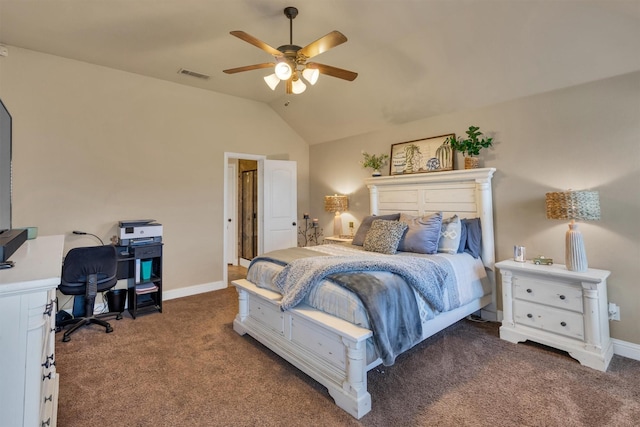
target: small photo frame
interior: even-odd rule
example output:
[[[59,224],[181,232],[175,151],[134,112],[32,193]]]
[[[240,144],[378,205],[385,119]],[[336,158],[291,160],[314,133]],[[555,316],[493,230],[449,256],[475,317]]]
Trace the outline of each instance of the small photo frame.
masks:
[[[390,166],[390,175],[399,175],[434,172],[442,171],[453,170],[454,149],[449,145],[444,142],[449,138],[455,138],[455,133],[416,140],[393,144],[391,147]]]

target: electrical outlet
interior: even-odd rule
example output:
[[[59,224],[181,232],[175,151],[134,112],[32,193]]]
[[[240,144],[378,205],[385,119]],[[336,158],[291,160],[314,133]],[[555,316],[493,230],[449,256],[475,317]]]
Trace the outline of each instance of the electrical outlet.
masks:
[[[620,307],[614,303],[609,303],[608,305],[608,309],[609,319],[612,320],[616,321],[620,321]]]

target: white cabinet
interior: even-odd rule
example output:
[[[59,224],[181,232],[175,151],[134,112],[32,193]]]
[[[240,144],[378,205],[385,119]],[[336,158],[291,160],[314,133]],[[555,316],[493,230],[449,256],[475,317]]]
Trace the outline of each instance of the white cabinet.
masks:
[[[56,426],[58,379],[55,366],[55,290],[60,282],[64,240],[64,236],[46,236],[25,242],[10,258],[17,264],[13,268],[0,270],[0,412],[2,425],[13,426]]]
[[[609,334],[607,288],[606,280],[611,272],[603,270],[591,269],[583,273],[568,271],[564,265],[535,265],[529,262],[524,263],[507,260],[496,264],[502,275],[503,319],[500,334],[501,338],[514,343],[529,340],[566,351],[583,365],[605,372],[613,355],[613,346]]]

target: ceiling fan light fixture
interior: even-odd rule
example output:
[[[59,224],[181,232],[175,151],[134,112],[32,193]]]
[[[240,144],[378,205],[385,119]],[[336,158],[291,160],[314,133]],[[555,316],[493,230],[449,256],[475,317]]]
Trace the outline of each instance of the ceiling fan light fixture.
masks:
[[[271,89],[271,90],[275,90],[278,85],[280,81],[280,80],[276,74],[271,74],[269,75],[264,77],[264,79],[266,83]]]
[[[297,78],[292,81],[292,90],[293,94],[299,94],[303,93],[306,89],[306,85],[304,83],[301,79]]]
[[[319,71],[318,69],[310,68],[305,68],[302,73],[303,77],[312,85],[315,85],[319,77]]]
[[[287,80],[292,76],[293,70],[290,64],[286,61],[279,61],[275,66],[275,75],[281,80]]]

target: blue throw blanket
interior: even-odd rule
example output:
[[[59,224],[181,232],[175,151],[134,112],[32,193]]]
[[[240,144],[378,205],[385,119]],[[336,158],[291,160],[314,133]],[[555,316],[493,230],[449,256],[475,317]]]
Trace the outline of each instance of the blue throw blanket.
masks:
[[[422,325],[418,307],[414,294],[408,284],[398,276],[384,277],[384,281],[372,274],[355,272],[356,273],[339,273],[333,274],[327,277],[349,290],[359,297],[367,311],[370,326],[374,333],[373,340],[377,354],[381,358],[384,365],[389,366],[393,364],[397,356],[410,348],[422,338]]]
[[[370,326],[374,333],[373,338],[377,353],[385,366],[392,365],[399,354],[410,348],[422,338],[422,326],[418,306],[410,285],[416,289],[435,310],[442,311],[445,305],[443,300],[444,286],[452,278],[448,271],[436,261],[426,258],[406,256],[398,257],[369,254],[365,256],[344,257],[340,256],[325,256],[301,258],[291,262],[275,277],[275,284],[283,295],[280,307],[283,311],[295,306],[302,301],[310,290],[324,279],[331,280],[355,293],[359,297],[367,311]],[[387,276],[384,281],[380,279],[383,272],[395,273]]]
[[[282,294],[281,309],[284,311],[295,306],[301,302],[307,294],[309,290],[331,274],[349,272],[386,271],[399,275],[410,285],[414,287],[436,311],[443,311],[445,307],[443,300],[443,291],[448,275],[446,270],[435,262],[427,258],[407,256],[399,257],[392,257],[385,255],[369,255],[352,257],[332,256],[323,256],[298,259],[286,265],[282,271],[275,277],[275,284]]]

